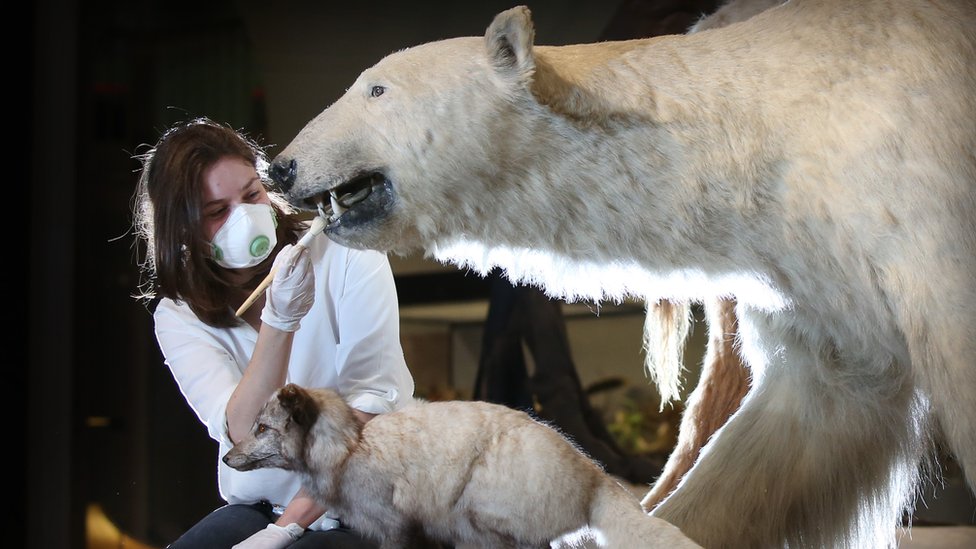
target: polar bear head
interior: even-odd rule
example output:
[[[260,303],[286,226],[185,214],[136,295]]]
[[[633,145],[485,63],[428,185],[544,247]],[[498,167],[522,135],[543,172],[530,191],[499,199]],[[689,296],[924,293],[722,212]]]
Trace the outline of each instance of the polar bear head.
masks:
[[[535,68],[533,53],[534,32],[528,8],[518,7],[498,14],[483,37],[456,38],[429,43],[393,53],[362,73],[342,97],[306,125],[273,162],[269,174],[296,207],[314,209],[320,200],[325,206],[338,204],[326,231],[332,239],[350,247],[406,252],[445,234],[463,232],[465,219],[475,219],[494,208],[491,187],[501,179],[494,177],[518,164],[519,158],[531,153],[522,144],[528,132],[522,115],[540,107],[529,89]]]

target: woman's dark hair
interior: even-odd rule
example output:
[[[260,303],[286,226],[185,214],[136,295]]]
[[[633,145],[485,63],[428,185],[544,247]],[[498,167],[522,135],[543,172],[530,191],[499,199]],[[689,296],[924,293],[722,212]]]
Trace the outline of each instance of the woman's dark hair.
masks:
[[[141,156],[142,168],[134,198],[133,211],[135,232],[145,245],[145,255],[139,261],[143,274],[137,297],[147,300],[163,297],[185,302],[200,319],[211,326],[226,327],[241,324],[230,305],[232,296],[242,290],[231,283],[227,271],[211,261],[212,247],[204,233],[201,208],[202,192],[206,172],[222,158],[231,157],[243,159],[255,167],[262,179],[266,181],[267,160],[262,148],[245,134],[206,118],[197,118],[179,124],[166,131],[150,151]],[[302,228],[301,221],[280,194],[268,191],[278,220],[278,248],[255,269],[255,275],[244,287],[253,289],[269,271],[274,257],[283,245],[296,243]]]

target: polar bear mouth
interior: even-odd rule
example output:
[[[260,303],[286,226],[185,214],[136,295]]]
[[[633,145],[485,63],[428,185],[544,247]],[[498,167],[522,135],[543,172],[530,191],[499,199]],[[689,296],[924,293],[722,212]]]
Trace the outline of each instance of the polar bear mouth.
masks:
[[[381,172],[372,172],[353,178],[322,193],[306,198],[306,203],[311,207],[322,206],[321,211],[330,221],[336,221],[350,210],[356,207],[368,199],[377,188],[389,185],[388,179]]]
[[[393,182],[381,171],[373,170],[351,178],[340,184],[329,187],[325,184],[319,186],[317,191],[299,200],[296,205],[300,205],[308,209],[318,209],[320,215],[328,220],[324,232],[335,240],[353,242],[356,235],[374,231],[394,216],[397,200]]]

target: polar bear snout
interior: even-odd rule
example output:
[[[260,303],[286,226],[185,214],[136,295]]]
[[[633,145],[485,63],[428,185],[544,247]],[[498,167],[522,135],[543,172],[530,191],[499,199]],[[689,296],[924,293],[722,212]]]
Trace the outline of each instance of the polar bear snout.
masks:
[[[279,156],[272,163],[269,168],[268,173],[270,178],[276,187],[283,193],[288,193],[293,186],[297,178],[297,161],[293,158],[283,157]]]
[[[302,192],[301,185],[297,186],[299,169],[298,160],[289,156],[279,155],[272,162],[268,168],[268,176],[276,190],[282,193],[292,206],[306,210],[317,210],[322,211],[321,207],[328,203],[328,196],[326,191],[318,191]]]

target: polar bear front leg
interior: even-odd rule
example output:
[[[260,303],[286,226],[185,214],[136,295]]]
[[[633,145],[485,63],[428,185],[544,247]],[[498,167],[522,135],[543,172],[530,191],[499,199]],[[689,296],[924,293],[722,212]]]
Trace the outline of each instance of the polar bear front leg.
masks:
[[[735,312],[736,301],[727,299],[715,299],[706,303],[709,335],[707,351],[698,384],[687,400],[687,405],[681,421],[677,443],[669,458],[661,475],[641,502],[644,509],[649,511],[655,507],[676,488],[679,482],[693,466],[705,444],[728,420],[731,415],[738,410],[749,388],[749,374],[735,348],[738,325]]]
[[[688,397],[675,448],[670,455],[662,473],[641,503],[646,510],[651,510],[673,491],[698,458],[703,446],[740,406],[743,398],[749,389],[749,374],[735,349],[735,340],[737,331],[736,302],[732,299],[713,299],[704,304],[708,315],[709,337],[706,354],[697,387]],[[745,20],[769,8],[782,4],[784,0],[728,0],[713,13],[700,20],[687,31],[693,33],[721,27]]]
[[[740,306],[740,334],[750,347],[746,356],[754,369],[754,385],[741,408],[704,448],[701,457],[676,490],[651,513],[671,523],[705,547],[892,547],[903,509],[917,479],[918,465],[925,447],[919,426],[925,413],[908,368],[893,363],[844,361],[843,355],[822,340],[809,341],[810,330],[794,324],[796,316],[785,318],[751,312],[746,319]]]

